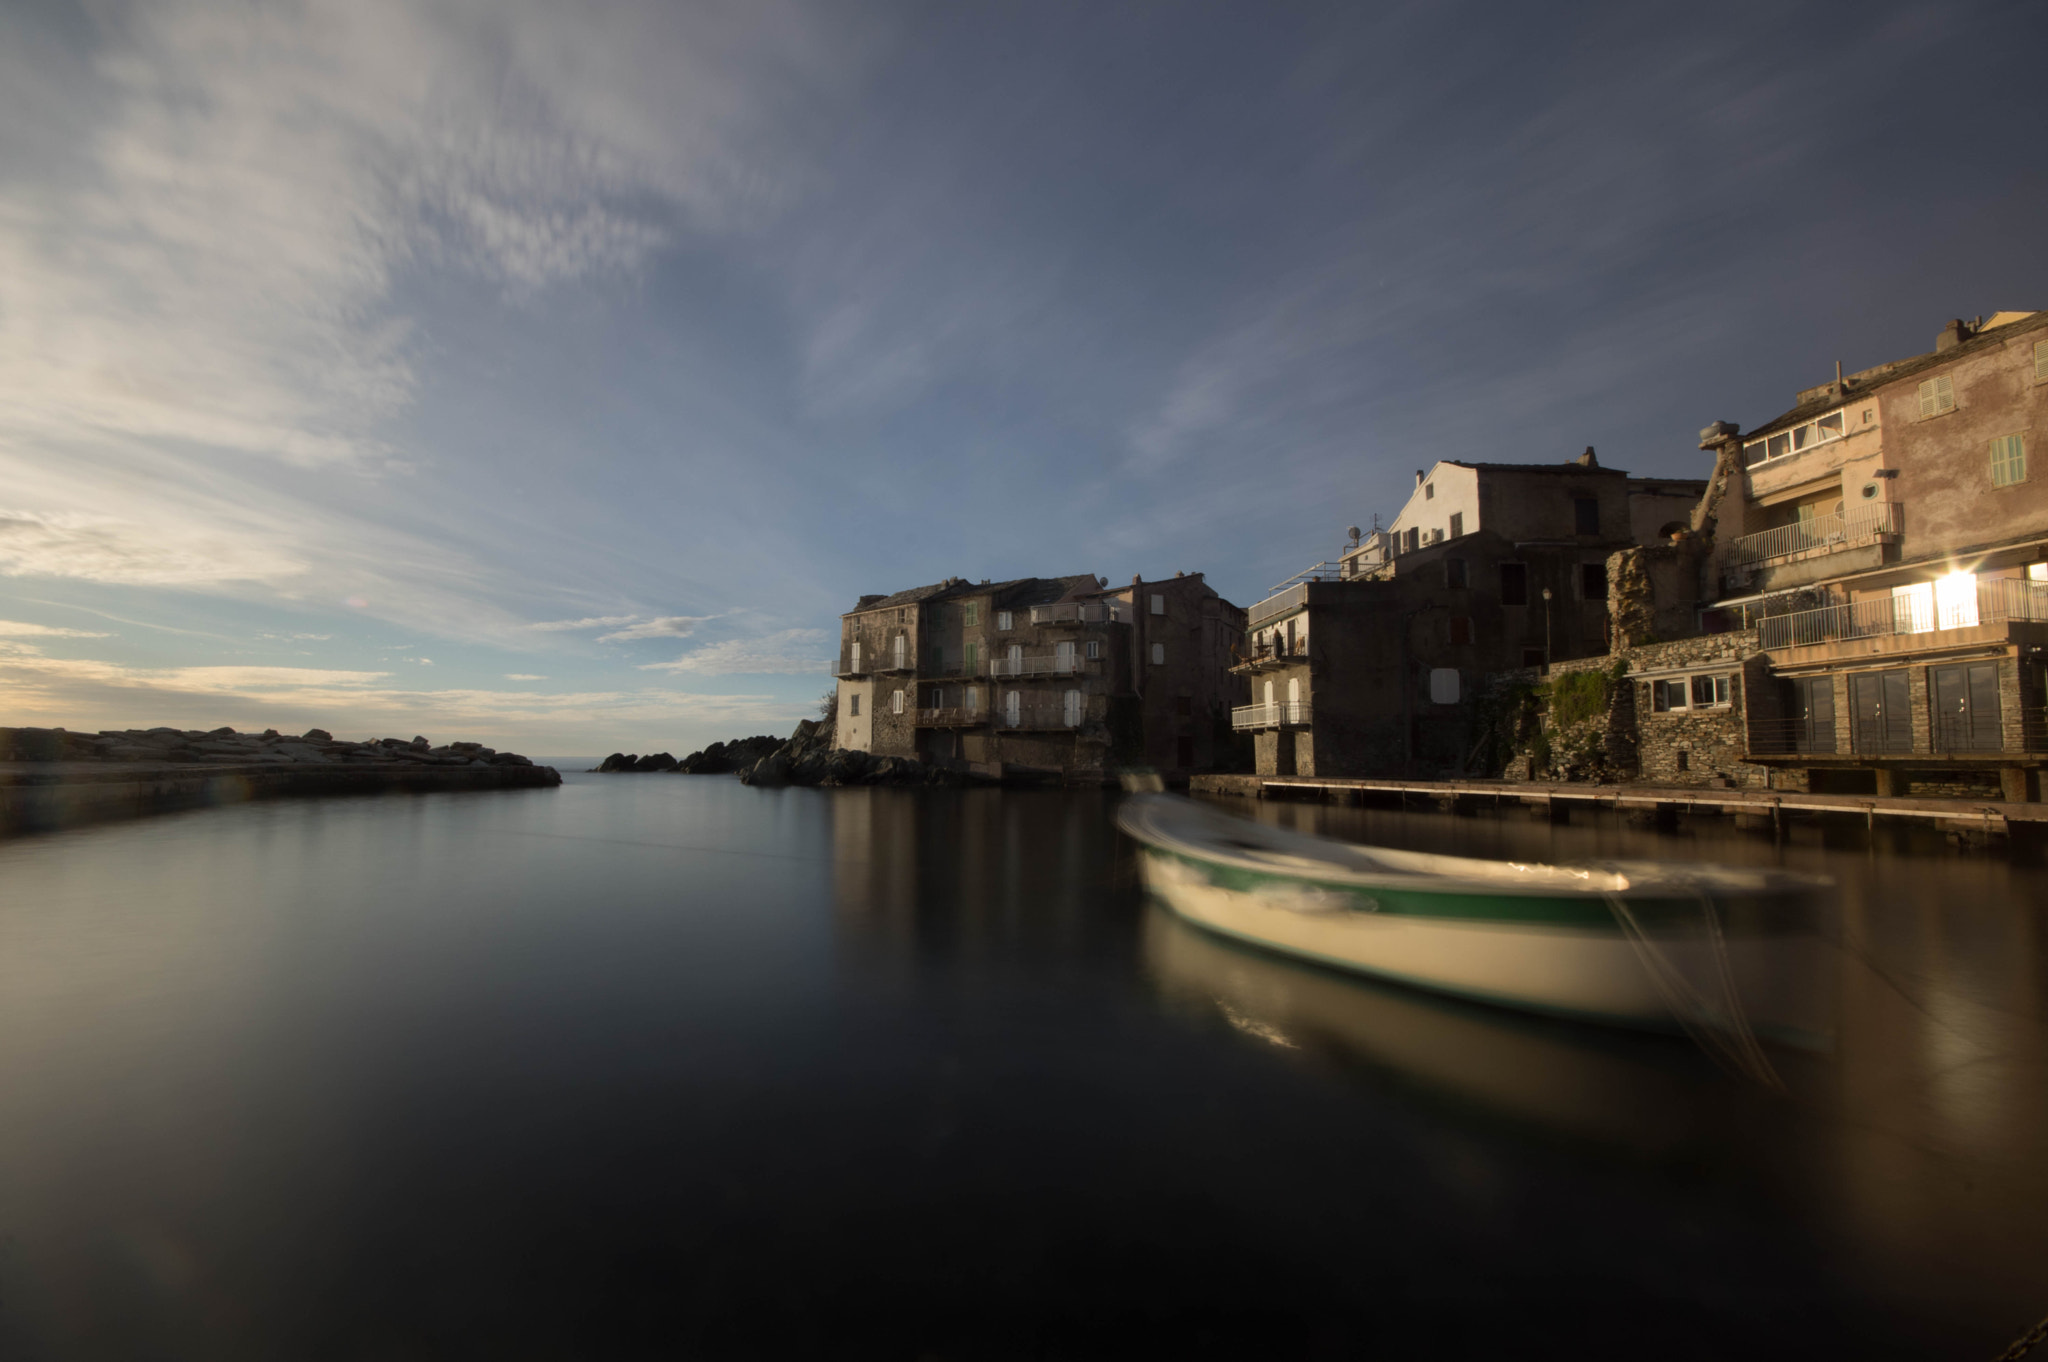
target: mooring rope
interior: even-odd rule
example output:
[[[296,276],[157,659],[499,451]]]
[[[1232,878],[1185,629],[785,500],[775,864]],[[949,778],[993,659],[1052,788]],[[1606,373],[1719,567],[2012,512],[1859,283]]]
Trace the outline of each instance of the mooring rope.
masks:
[[[1724,940],[1711,897],[1701,889],[1698,895],[1722,1005],[1720,1009],[1679,970],[1651,938],[1621,894],[1610,890],[1602,896],[1682,1029],[1721,1066],[1771,1091],[1783,1093],[1785,1087],[1748,1024],[1742,1010]]]
[[[2027,1333],[2018,1339],[1996,1358],[1993,1362],[2015,1362],[2048,1338],[2048,1318],[2045,1318]]]

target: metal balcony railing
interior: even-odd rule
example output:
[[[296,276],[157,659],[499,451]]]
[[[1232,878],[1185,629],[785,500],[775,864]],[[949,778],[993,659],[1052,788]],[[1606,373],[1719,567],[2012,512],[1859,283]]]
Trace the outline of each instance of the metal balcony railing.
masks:
[[[1050,654],[1023,655],[1016,658],[1000,657],[988,661],[988,676],[998,678],[1063,677],[1100,674],[1100,661],[1074,655]]]
[[[1045,730],[1072,729],[1078,727],[1086,718],[1085,710],[1078,712],[1061,706],[1026,706],[1016,710],[1000,709],[994,712],[994,722],[998,728],[1013,730]]]
[[[1311,723],[1311,703],[1306,701],[1265,703],[1234,707],[1232,711],[1232,726],[1234,730],[1248,730],[1289,726],[1305,726]]]
[[[1123,619],[1124,608],[1120,604],[1101,602],[1060,602],[1051,604],[1030,607],[1029,622],[1033,625],[1064,624],[1087,624],[1112,622]]]
[[[1254,630],[1276,618],[1303,607],[1306,602],[1309,583],[1304,581],[1279,592],[1251,606],[1247,612],[1246,630]]]
[[[961,707],[926,707],[916,711],[914,722],[916,727],[970,727],[988,723],[989,716],[986,710]]]
[[[1749,750],[1752,755],[1831,755],[1837,753],[1839,740],[1832,719],[1821,721],[1806,719],[1754,719],[1748,725]]]
[[[1872,542],[1881,534],[1899,534],[1902,522],[1901,509],[1896,502],[1854,507],[1845,514],[1820,516],[1737,538],[1731,542],[1728,564],[1731,569],[1749,568],[1779,558],[1815,550],[1845,549]]]
[[[1973,595],[1944,599],[1937,593],[1890,597],[1766,617],[1757,622],[1761,648],[1782,649],[1876,637],[1917,634],[2015,621],[2048,622],[2048,582],[2006,578],[1977,582]]]

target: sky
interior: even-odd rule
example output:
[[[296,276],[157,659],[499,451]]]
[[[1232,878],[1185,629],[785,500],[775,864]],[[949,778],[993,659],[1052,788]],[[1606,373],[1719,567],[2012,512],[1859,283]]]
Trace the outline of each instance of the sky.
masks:
[[[1594,445],[1603,464],[1661,476],[1705,476],[1696,432],[1718,418],[1755,427],[1831,374],[1927,351],[1945,319],[2048,306],[2047,10],[2036,4],[1802,5],[1230,4],[314,0],[293,4],[13,0],[0,11],[0,724],[217,727],[478,741],[539,755],[694,749],[716,739],[791,729],[829,686],[839,616],[859,597],[948,578],[1196,573],[1241,605],[1401,506],[1417,470],[1440,458],[1557,462]]]

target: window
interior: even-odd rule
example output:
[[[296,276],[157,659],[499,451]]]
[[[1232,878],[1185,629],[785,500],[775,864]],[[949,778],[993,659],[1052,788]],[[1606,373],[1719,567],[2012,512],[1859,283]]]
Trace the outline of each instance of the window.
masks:
[[[1840,410],[1775,434],[1748,441],[1743,445],[1745,466],[1753,466],[1764,461],[1782,457],[1842,438],[1845,433],[1845,413]],[[1865,410],[1864,416],[1865,425],[1871,420],[1871,411]]]
[[[977,642],[969,641],[964,644],[963,657],[963,671],[967,674],[977,674],[979,666],[979,648]]]
[[[1444,563],[1446,587],[1454,589],[1462,589],[1468,587],[1468,565],[1466,560],[1457,558],[1447,558]]]
[[[938,709],[943,707],[943,692],[941,688],[933,687],[929,693],[927,708]]]
[[[1001,611],[996,614],[996,628],[1000,631],[1008,631],[1014,627],[1014,616],[1012,611]]]
[[[1155,593],[1150,596],[1150,614],[1155,615],[1164,615],[1166,611],[1165,595]]]
[[[1464,519],[1463,512],[1451,514],[1449,522],[1449,536],[1454,539],[1462,536],[1464,532],[1463,523]]]
[[[1430,671],[1428,683],[1430,702],[1438,704],[1456,704],[1460,697],[1460,674],[1455,668],[1435,668]]]
[[[1425,485],[1425,499],[1434,499],[1434,487],[1433,482]]]
[[[902,670],[906,668],[907,638],[905,634],[900,633],[893,639],[894,669]]]
[[[1468,646],[1471,642],[1471,619],[1465,616],[1452,616],[1448,622],[1448,643],[1453,646]]]
[[[1605,563],[1586,563],[1581,565],[1582,593],[1586,601],[1604,601],[1607,597],[1607,569]]]
[[[1990,442],[1990,469],[1992,485],[2000,487],[2007,486],[2024,481],[2026,477],[2026,457],[2024,435],[2014,434],[1995,439]]]
[[[1545,665],[1544,652],[1539,648],[1523,648],[1522,653],[1522,666],[1526,668],[1535,667],[1541,667]]]
[[[858,674],[861,670],[861,662],[862,646],[860,640],[856,639],[850,643],[849,655],[850,653],[849,672]]]
[[[1688,687],[1685,678],[1655,680],[1651,682],[1653,712],[1663,712],[1688,709]]]
[[[979,602],[968,602],[963,608],[963,624],[967,627],[978,627],[980,623]]]
[[[1527,565],[1520,563],[1501,563],[1500,568],[1500,600],[1503,605],[1523,606],[1527,604]]]
[[[1947,374],[1921,382],[1918,387],[1919,415],[1924,418],[1941,414],[1954,409],[1955,403],[1951,378]]]
[[[1094,640],[1088,640],[1085,646],[1085,656],[1089,659],[1099,659],[1101,655],[1101,642]]]
[[[1725,706],[1730,703],[1730,678],[1726,676],[1696,676],[1691,678],[1691,703],[1694,708]]]
[[[859,693],[852,693],[849,697],[849,717],[859,717],[861,710],[861,697]]]
[[[1599,521],[1599,505],[1596,498],[1574,498],[1575,533],[1582,535],[1596,535],[1600,532]]]
[[[1193,702],[1191,697],[1184,695],[1176,697],[1175,710],[1177,717],[1188,718],[1193,716]]]
[[[901,715],[904,711],[904,693],[902,689],[897,689],[892,693],[891,702],[891,714]]]
[[[1416,551],[1421,545],[1419,528],[1411,528],[1405,532],[1405,551],[1410,552]]]
[[[931,646],[931,656],[930,665],[934,673],[944,674],[945,670],[944,659],[944,650],[941,644],[934,642]]]
[[[1675,769],[1683,773],[1689,770],[1689,751],[1685,749],[1678,749],[1675,754]]]
[[[2035,342],[2033,349],[2034,375],[2036,380],[2048,380],[2048,341]]]
[[[971,714],[978,712],[980,703],[979,687],[966,687],[965,692],[965,708]]]
[[[1165,645],[1161,643],[1152,643],[1150,651],[1150,656],[1152,665],[1163,665],[1165,661]]]

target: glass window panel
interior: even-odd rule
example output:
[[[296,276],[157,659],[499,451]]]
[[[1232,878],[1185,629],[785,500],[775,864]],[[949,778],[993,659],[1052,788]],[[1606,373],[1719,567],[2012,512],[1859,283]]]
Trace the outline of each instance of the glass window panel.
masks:
[[[1769,438],[1768,445],[1768,456],[1772,458],[1780,457],[1791,452],[1791,437],[1789,433],[1780,433]]]
[[[1836,412],[1819,419],[1816,423],[1817,439],[1828,439],[1842,436],[1844,428],[1844,416],[1842,412]]]

